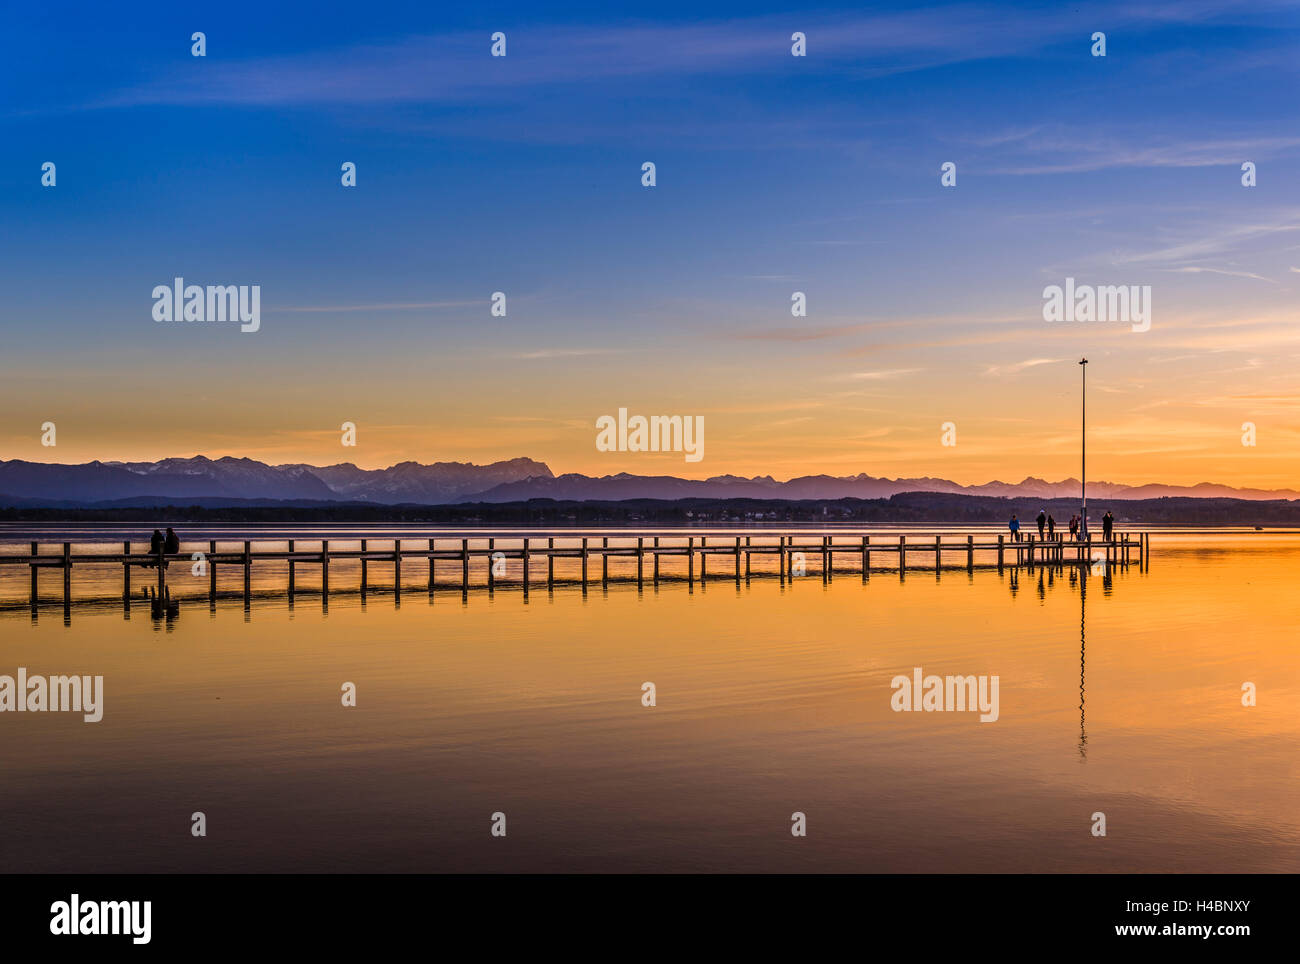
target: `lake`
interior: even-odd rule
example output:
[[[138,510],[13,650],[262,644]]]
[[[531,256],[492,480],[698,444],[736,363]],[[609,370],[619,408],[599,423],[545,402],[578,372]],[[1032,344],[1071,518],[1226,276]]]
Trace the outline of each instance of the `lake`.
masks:
[[[55,571],[41,577],[51,602],[30,613],[25,566],[0,569],[0,673],[103,675],[103,720],[86,724],[79,713],[0,713],[0,859],[8,872],[616,871],[893,872],[1294,872],[1300,869],[1300,672],[1294,628],[1300,623],[1300,533],[1153,531],[1150,568],[1003,570],[911,570],[903,579],[882,560],[865,583],[856,572],[733,582],[725,560],[704,584],[556,586],[426,594],[422,567],[404,565],[401,604],[382,588],[362,599],[348,564],[332,565],[329,607],[308,593],[288,604],[280,571],[260,571],[252,606],[229,594],[209,605],[205,582],[173,564],[174,617],[154,620],[146,603],[123,613],[119,567],[78,586],[103,601],[76,604],[64,621]],[[969,712],[895,712],[893,679],[924,674],[999,677],[997,721]],[[9,529],[0,550],[20,553],[27,539],[86,541],[90,528]],[[320,537],[320,530],[243,530],[184,531],[181,538]],[[429,535],[429,530],[372,530],[371,539]],[[223,592],[243,585],[235,566],[221,574]],[[370,578],[383,587],[392,564],[371,563]],[[318,567],[299,566],[299,587],[310,588]],[[205,814],[207,836],[191,835],[192,813]],[[1243,683],[1257,688],[1257,706],[1242,706]],[[635,574],[635,559],[614,561],[615,575]],[[793,813],[803,813],[807,836],[791,835]],[[493,814],[504,814],[506,836],[492,835]],[[341,705],[345,683],[355,686],[356,706]],[[642,705],[645,682],[654,683],[655,706]]]

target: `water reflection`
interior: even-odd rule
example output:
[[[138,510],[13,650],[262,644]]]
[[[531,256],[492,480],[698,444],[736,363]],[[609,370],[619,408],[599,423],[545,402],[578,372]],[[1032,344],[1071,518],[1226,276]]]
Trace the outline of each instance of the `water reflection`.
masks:
[[[14,737],[1,742],[0,863],[22,871],[504,871],[789,871],[1282,872],[1300,865],[1299,783],[1294,766],[1300,677],[1293,646],[1300,539],[1272,549],[1170,556],[1150,573],[1059,566],[910,579],[808,576],[782,582],[775,570],[737,586],[725,565],[693,594],[684,579],[642,587],[624,578],[583,597],[575,578],[524,599],[517,582],[497,582],[495,594],[448,584],[427,595],[420,570],[407,574],[401,609],[387,602],[392,586],[347,593],[359,574],[338,566],[328,614],[302,576],[295,606],[283,595],[283,575],[256,580],[246,609],[237,567],[209,600],[206,580],[175,578],[176,596],[158,605],[137,590],[128,608],[108,581],[99,604],[77,603],[73,629],[59,625],[60,600],[45,598],[39,625],[27,622],[25,598],[0,617],[5,667],[104,674],[106,716],[93,726],[57,715],[25,714],[4,720]],[[912,667],[1001,676],[1002,716],[988,726],[962,714],[894,714],[889,680]],[[1101,849],[1079,823],[1104,800],[1121,812],[1126,832]],[[183,829],[196,804],[222,815],[222,847],[197,849]],[[1242,679],[1267,678],[1276,697],[1246,711],[1235,696]],[[800,808],[828,830],[791,845],[785,816]],[[499,808],[511,816],[510,850],[486,834],[486,816]],[[358,684],[359,710],[339,706],[342,682]],[[658,684],[658,708],[641,705],[643,680]]]
[[[1071,583],[1078,582],[1080,603],[1080,668],[1079,691],[1080,733],[1078,748],[1081,762],[1087,762],[1087,740],[1085,720],[1085,667],[1086,645],[1086,594],[1088,573],[1086,568],[1080,568],[1077,573],[1071,572]]]

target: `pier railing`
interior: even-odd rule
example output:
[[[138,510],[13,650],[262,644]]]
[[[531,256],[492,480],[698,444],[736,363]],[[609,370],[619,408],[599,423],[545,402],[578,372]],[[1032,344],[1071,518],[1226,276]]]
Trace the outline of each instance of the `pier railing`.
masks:
[[[1102,566],[1126,568],[1132,563],[1144,568],[1150,556],[1148,533],[1113,533],[1111,539],[1036,539],[1031,533],[1016,541],[1005,535],[969,534],[945,537],[941,534],[865,534],[838,532],[731,534],[725,532],[641,535],[626,533],[491,536],[480,534],[382,540],[392,545],[373,548],[371,537],[313,540],[303,549],[297,539],[246,540],[231,549],[228,540],[184,543],[178,553],[134,551],[131,541],[121,543],[121,552],[72,552],[73,542],[43,546],[33,541],[27,554],[0,550],[0,575],[6,567],[29,567],[31,605],[39,600],[38,572],[50,569],[61,571],[64,606],[73,602],[72,575],[74,568],[121,566],[122,599],[131,600],[133,574],[140,574],[142,594],[158,600],[168,599],[168,568],[175,562],[180,572],[193,573],[192,564],[201,560],[212,600],[218,596],[218,570],[242,569],[244,599],[251,598],[254,566],[288,562],[286,593],[316,592],[329,597],[331,562],[360,561],[360,593],[368,592],[370,563],[392,564],[392,591],[403,592],[402,563],[406,560],[422,560],[428,589],[457,588],[467,594],[473,583],[494,590],[498,584],[516,586],[525,594],[542,584],[551,589],[557,582],[555,560],[580,560],[579,583],[584,590],[597,578],[590,572],[593,561],[600,565],[600,584],[609,584],[611,559],[635,559],[635,576],[627,572],[615,575],[616,581],[657,584],[663,579],[693,583],[713,576],[736,579],[774,575],[783,582],[818,572],[826,582],[838,572],[858,572],[865,581],[873,570],[896,570],[901,577],[910,570],[947,568]],[[297,585],[297,568],[303,565],[319,568],[320,589],[303,590]],[[661,573],[661,559],[684,558],[686,573]],[[520,563],[507,580],[497,572],[503,561]],[[331,548],[331,542],[360,543],[357,549]],[[755,572],[754,559],[770,559],[767,568]],[[486,583],[470,578],[484,564]],[[257,548],[269,542],[287,543],[287,548]]]

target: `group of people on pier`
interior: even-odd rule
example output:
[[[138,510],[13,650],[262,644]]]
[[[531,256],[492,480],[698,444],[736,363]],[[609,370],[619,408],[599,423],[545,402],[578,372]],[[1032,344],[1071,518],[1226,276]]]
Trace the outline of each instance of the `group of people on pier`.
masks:
[[[167,555],[178,553],[180,549],[179,538],[172,527],[167,527],[165,536],[162,531],[155,529],[151,537],[149,555],[156,557],[161,553]],[[158,562],[144,563],[145,567],[156,566]],[[162,564],[165,569],[168,564],[165,559]]]
[[[1056,537],[1056,523],[1053,516],[1044,509],[1040,509],[1036,521],[1040,540],[1054,541]],[[1077,541],[1085,537],[1085,529],[1081,515],[1072,515],[1068,524],[1070,541]],[[1103,541],[1111,541],[1115,519],[1108,509],[1102,517]],[[1017,515],[1013,514],[1009,522],[1009,528],[1012,540],[1017,542],[1022,541],[1021,524]]]

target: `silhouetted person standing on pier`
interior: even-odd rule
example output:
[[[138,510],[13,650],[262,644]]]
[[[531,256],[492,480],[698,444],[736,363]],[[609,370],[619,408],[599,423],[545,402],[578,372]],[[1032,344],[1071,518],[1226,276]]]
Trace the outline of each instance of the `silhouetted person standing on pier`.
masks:
[[[1020,530],[1020,524],[1017,515],[1013,514],[1009,522],[1009,529],[1011,533],[1013,541],[1021,541]]]
[[[1037,525],[1040,537],[1040,541],[1043,539],[1045,526],[1047,521],[1045,510],[1041,509],[1037,517]]]
[[[1072,515],[1069,522],[1069,527],[1070,537],[1072,541],[1076,541],[1078,537],[1079,523],[1079,517],[1076,515]]]
[[[1050,513],[1047,517],[1047,536],[1049,540],[1055,539],[1055,523],[1054,518]]]
[[[1107,510],[1102,519],[1104,541],[1109,542],[1112,537],[1114,518],[1111,512]]]

